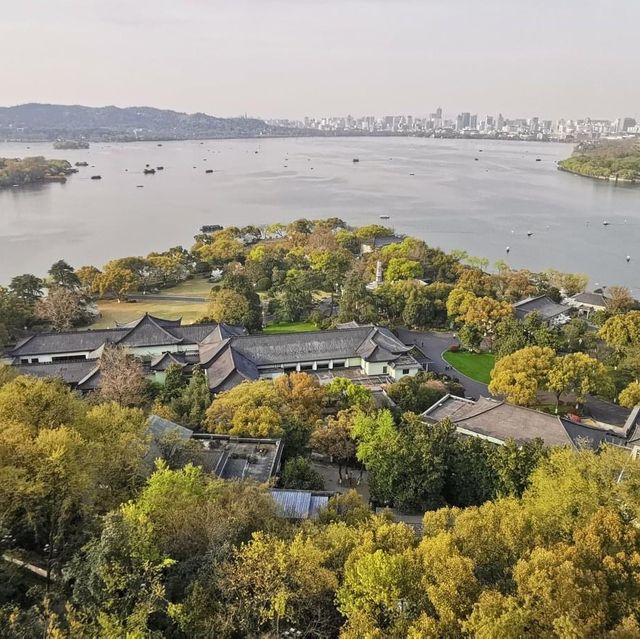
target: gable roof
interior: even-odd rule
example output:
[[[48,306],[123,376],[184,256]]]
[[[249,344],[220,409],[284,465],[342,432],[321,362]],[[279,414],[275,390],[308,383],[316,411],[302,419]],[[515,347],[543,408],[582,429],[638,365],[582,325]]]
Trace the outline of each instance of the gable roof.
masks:
[[[569,299],[579,304],[585,304],[591,306],[606,308],[607,303],[607,299],[604,294],[600,293],[592,292],[583,292],[573,296]]]
[[[131,347],[171,345],[181,343],[183,338],[173,334],[170,331],[171,324],[166,324],[147,314],[145,314],[137,321],[123,337],[118,340],[117,344],[123,346]]]
[[[107,343],[120,345],[131,348],[153,346],[197,345],[217,329],[218,325],[213,323],[182,326],[181,320],[166,320],[146,314],[132,322],[111,329],[85,330],[39,333],[23,339],[6,352],[9,357],[23,357],[45,355],[53,355],[59,353],[91,353]],[[225,326],[222,330],[230,332],[244,332],[243,328]]]
[[[568,446],[574,448],[584,444],[596,448],[606,440],[610,440],[614,434],[608,430],[592,427],[528,408],[520,407],[498,400],[482,397],[475,401],[451,395],[447,395],[420,416],[428,423],[435,423],[448,418],[454,423],[461,434],[479,436],[499,444],[509,439],[517,441],[528,441],[539,438],[548,446]]]

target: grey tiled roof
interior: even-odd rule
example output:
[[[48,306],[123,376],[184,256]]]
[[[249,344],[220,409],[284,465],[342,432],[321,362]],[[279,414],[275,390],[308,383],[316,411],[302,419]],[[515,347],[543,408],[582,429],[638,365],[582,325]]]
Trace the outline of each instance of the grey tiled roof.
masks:
[[[255,364],[241,353],[236,351],[227,341],[221,344],[221,348],[217,349],[214,357],[210,359],[204,367],[206,371],[209,387],[213,391],[217,391],[231,375],[235,373],[245,380],[255,380],[259,378],[259,373]]]
[[[181,343],[183,338],[172,333],[169,325],[164,326],[154,318],[145,314],[129,331],[127,334],[118,341],[118,345],[130,347],[171,345]]]
[[[600,307],[605,308],[607,303],[607,299],[604,295],[600,293],[588,292],[584,292],[573,296],[570,298],[575,302],[582,304],[586,304],[592,306],[596,306]]]
[[[391,360],[410,349],[396,339],[388,329],[365,327],[354,328],[334,330],[239,337],[233,339],[233,348],[244,355],[258,366],[284,364],[312,360],[345,359],[351,357],[365,357],[379,346],[388,351]]]
[[[570,312],[571,308],[555,302],[546,296],[540,296],[522,300],[512,305],[517,318],[521,319],[531,312],[536,312],[542,320],[548,320],[561,314]]]
[[[35,356],[59,353],[80,352],[92,352],[107,342],[133,348],[137,347],[185,344],[198,344],[216,329],[217,324],[202,324],[182,326],[179,320],[165,320],[145,314],[136,321],[111,329],[69,331],[57,333],[43,333],[34,335],[18,343],[7,355],[14,357]]]
[[[18,365],[15,366],[21,374],[45,378],[59,378],[69,385],[75,386],[90,375],[90,374],[98,369],[98,360],[88,360],[64,362],[59,362]]]
[[[367,326],[305,333],[268,334],[232,337],[219,342],[201,344],[200,349],[201,362],[206,371],[210,389],[218,393],[233,374],[244,380],[254,380],[259,378],[259,367],[276,367],[314,360],[343,360],[356,357],[375,362],[392,362],[402,359],[406,366],[410,361],[418,365],[407,353],[411,348],[399,341],[388,329]]]
[[[515,406],[502,401],[482,397],[478,400],[474,401],[448,395],[422,414],[423,420],[431,424],[448,418],[455,423],[461,433],[468,433],[503,441],[510,439],[517,441],[527,441],[539,438],[548,446],[566,446],[575,447],[585,442],[595,449],[612,434],[607,430],[596,428],[564,419],[557,416],[526,408]]]
[[[15,348],[9,351],[9,355],[17,357],[26,356],[34,356],[53,353],[78,352],[94,351],[106,342],[115,343],[126,335],[128,329],[103,329],[99,330],[74,331],[55,333],[43,333],[34,335],[17,344]]]

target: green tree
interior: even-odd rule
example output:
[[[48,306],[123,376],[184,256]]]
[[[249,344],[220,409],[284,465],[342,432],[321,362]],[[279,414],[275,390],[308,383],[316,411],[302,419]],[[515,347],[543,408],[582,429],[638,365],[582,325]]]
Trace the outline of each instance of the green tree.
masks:
[[[329,456],[338,464],[338,472],[340,484],[343,479],[342,469],[348,467],[349,461],[355,459],[356,447],[352,434],[354,413],[349,410],[342,410],[335,417],[329,416],[325,422],[317,427],[313,432],[310,439],[310,445],[313,451]]]
[[[65,260],[59,260],[50,267],[48,274],[53,285],[75,291],[80,287],[80,281],[73,268]]]
[[[313,300],[312,291],[309,280],[306,273],[297,269],[292,269],[287,274],[284,283],[281,288],[281,298],[279,299],[278,314],[282,321],[291,322],[300,321],[308,312]]]
[[[207,313],[207,317],[219,323],[225,323],[233,325],[247,326],[251,327],[253,321],[253,317],[248,300],[242,294],[230,289],[224,288],[212,291]]]
[[[324,490],[324,482],[322,476],[313,467],[308,459],[302,456],[297,456],[286,460],[280,480],[280,487],[289,489],[304,490]]]
[[[140,284],[140,279],[133,271],[109,262],[104,268],[103,272],[95,278],[95,285],[100,296],[113,295],[120,301],[128,294],[136,290]]]
[[[432,406],[446,394],[446,389],[443,383],[434,378],[433,374],[421,372],[414,376],[406,376],[387,387],[386,391],[402,413],[409,411],[418,414],[423,412]]]
[[[31,274],[24,274],[13,277],[9,285],[9,290],[22,301],[32,304],[42,297],[44,284],[43,280]]]
[[[416,261],[404,258],[392,258],[387,265],[386,274],[386,278],[390,281],[402,280],[419,278],[423,276],[423,270],[421,264]]]
[[[171,405],[176,411],[180,418],[181,423],[191,428],[200,428],[203,424],[208,409],[211,403],[211,394],[205,372],[196,366],[192,372],[191,378],[179,397],[173,400]]]
[[[169,404],[174,400],[180,397],[187,384],[187,380],[184,374],[183,369],[179,364],[171,363],[167,369],[163,386],[158,397],[164,404]]]

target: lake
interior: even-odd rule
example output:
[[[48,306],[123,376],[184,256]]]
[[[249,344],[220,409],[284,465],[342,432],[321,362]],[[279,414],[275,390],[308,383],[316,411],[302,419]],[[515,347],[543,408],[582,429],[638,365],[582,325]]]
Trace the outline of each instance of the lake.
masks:
[[[0,190],[0,282],[7,282],[13,275],[25,272],[43,274],[51,264],[62,257],[75,266],[90,264],[100,266],[110,258],[143,254],[181,244],[188,247],[201,224],[241,225],[335,216],[355,225],[380,222],[445,249],[465,249],[472,255],[506,260],[510,266],[541,270],[548,268],[588,273],[592,286],[619,284],[640,290],[640,188],[615,186],[557,171],[555,163],[572,152],[570,144],[406,138],[297,138],[285,139],[188,141],[157,143],[93,144],[89,150],[55,151],[50,144],[0,144],[0,157],[36,155],[90,163],[63,183]],[[145,165],[165,167],[154,175],[143,175]],[[89,179],[94,173],[103,176],[99,182]],[[381,222],[380,215],[390,215],[390,220]]]

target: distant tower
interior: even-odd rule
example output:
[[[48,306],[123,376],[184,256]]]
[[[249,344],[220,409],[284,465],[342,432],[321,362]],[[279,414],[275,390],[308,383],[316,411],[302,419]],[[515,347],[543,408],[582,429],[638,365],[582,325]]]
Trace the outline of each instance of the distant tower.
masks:
[[[377,286],[380,286],[383,282],[383,270],[382,263],[379,259],[376,264],[376,272],[375,281]]]

